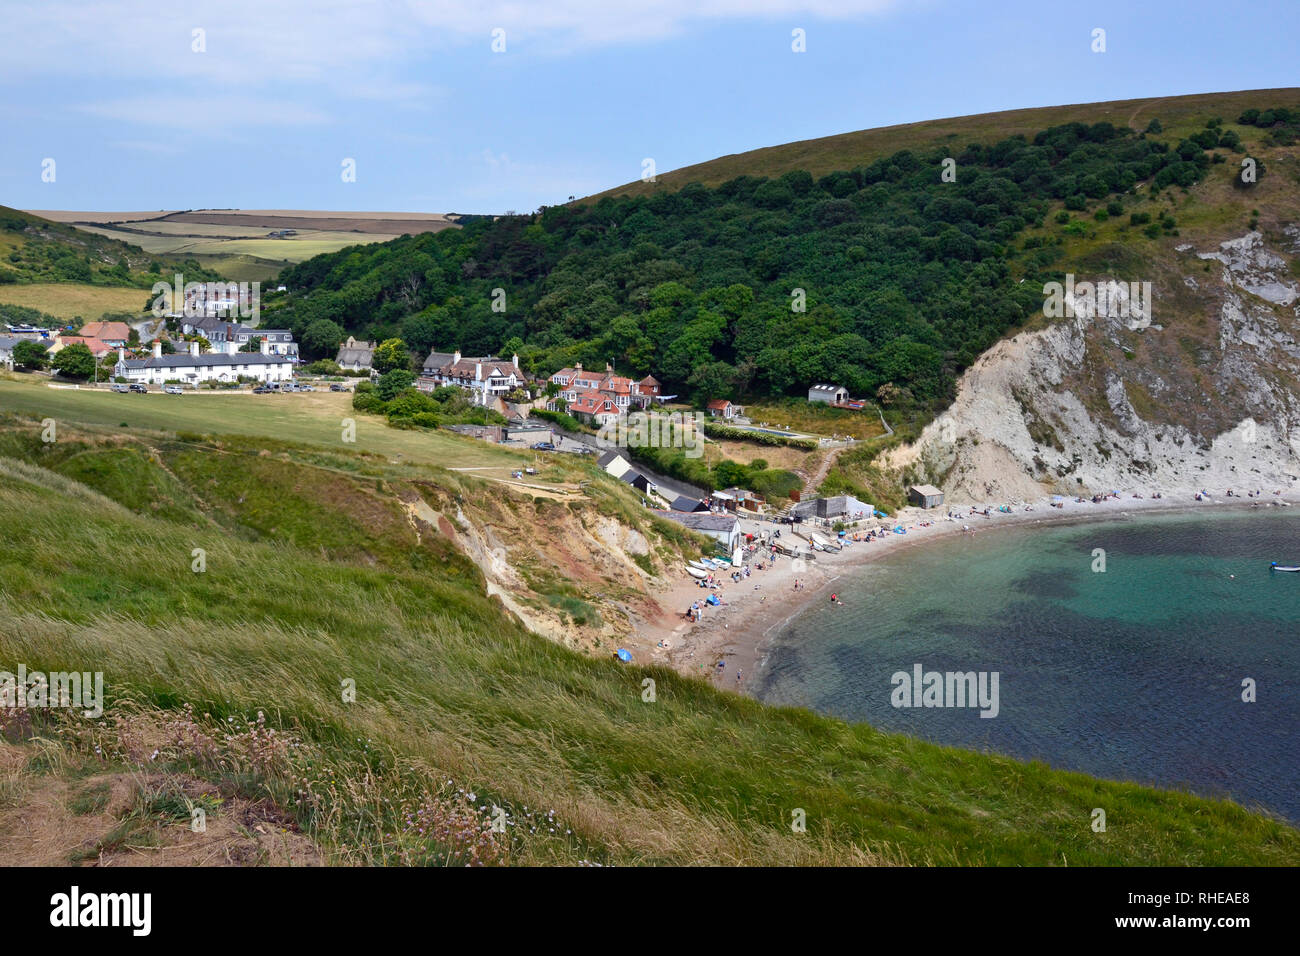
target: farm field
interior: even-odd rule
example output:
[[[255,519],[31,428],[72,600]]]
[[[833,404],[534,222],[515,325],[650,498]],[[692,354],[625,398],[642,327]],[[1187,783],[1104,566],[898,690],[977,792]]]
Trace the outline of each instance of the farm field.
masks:
[[[145,395],[113,393],[105,390],[49,388],[47,379],[14,375],[0,377],[0,411],[58,421],[114,426],[126,422],[130,430],[245,435],[384,455],[404,462],[425,463],[450,468],[521,467],[530,457],[477,440],[442,431],[402,430],[389,427],[383,419],[353,411],[350,394],[325,392],[281,395],[220,394],[198,391],[177,397],[153,392]],[[344,419],[353,419],[356,424],[356,443],[345,445],[341,439]]]
[[[328,231],[314,231],[284,239],[267,239],[264,229],[260,235],[249,235],[246,227],[180,223],[158,223],[160,227],[170,227],[166,233],[153,234],[135,230],[142,224],[133,224],[130,231],[98,226],[78,225],[77,229],[135,244],[150,253],[184,256],[195,255],[250,256],[287,263],[300,262],[322,253],[335,251],[357,243],[383,242],[397,237],[392,235]]]
[[[192,258],[232,279],[268,281],[286,266],[357,244],[386,242],[401,235],[440,231],[457,226],[453,216],[433,213],[312,211],[308,210],[228,210],[113,212],[44,210],[32,213],[86,232],[131,244],[149,254]],[[268,232],[291,229],[297,234],[282,238],[268,238]]]
[[[0,303],[34,308],[60,319],[67,320],[80,318],[86,321],[95,321],[105,314],[115,312],[140,312],[150,297],[148,289],[99,286],[79,283],[35,283],[27,284],[0,285]]]

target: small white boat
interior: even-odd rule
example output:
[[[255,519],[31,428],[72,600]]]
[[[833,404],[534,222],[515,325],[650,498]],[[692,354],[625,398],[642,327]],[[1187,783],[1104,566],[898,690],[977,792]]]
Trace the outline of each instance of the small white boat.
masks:
[[[709,572],[696,568],[692,567],[688,565],[686,569],[693,578],[699,579],[703,579],[709,576]]]
[[[1280,565],[1273,561],[1270,566],[1271,571],[1290,572],[1300,572],[1300,566],[1288,566]]]
[[[816,533],[810,533],[809,538],[814,546],[824,551],[830,552],[842,550],[839,544],[834,544],[828,541]]]
[[[688,560],[687,563],[690,567],[705,571],[710,570],[709,566],[697,560]]]

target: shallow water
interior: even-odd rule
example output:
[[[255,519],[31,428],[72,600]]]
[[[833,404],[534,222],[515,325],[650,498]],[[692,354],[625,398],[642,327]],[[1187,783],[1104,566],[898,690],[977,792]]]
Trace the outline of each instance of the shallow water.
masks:
[[[1051,527],[979,529],[982,533],[906,549],[876,563],[847,571],[833,586],[847,606],[816,603],[778,632],[752,687],[768,703],[791,704],[948,744],[1045,761],[1055,767],[1225,796],[1300,821],[1300,574],[1270,573],[1269,562],[1300,564],[1300,508],[1145,517]],[[998,672],[998,716],[982,719],[979,707],[894,707],[895,673],[913,674],[916,663],[929,672]],[[1257,702],[1242,702],[1245,678],[1255,681]],[[1094,549],[1104,549],[1105,572],[1094,572]]]

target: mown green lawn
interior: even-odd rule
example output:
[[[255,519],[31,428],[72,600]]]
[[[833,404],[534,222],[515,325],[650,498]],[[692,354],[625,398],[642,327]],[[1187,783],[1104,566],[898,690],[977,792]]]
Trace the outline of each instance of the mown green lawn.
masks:
[[[291,442],[319,445],[338,450],[351,449],[446,467],[518,466],[527,456],[475,439],[465,438],[445,431],[401,430],[389,427],[384,419],[352,410],[350,394],[321,392],[303,394],[227,395],[198,392],[175,396],[158,393],[124,394],[98,390],[49,388],[47,378],[23,375],[0,377],[0,411],[70,422],[75,422],[158,431],[256,436]],[[355,421],[355,444],[344,443],[344,420]]]

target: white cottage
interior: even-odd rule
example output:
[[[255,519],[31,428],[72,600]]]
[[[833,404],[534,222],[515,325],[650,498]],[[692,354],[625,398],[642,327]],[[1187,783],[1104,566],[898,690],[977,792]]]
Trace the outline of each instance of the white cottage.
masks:
[[[191,343],[190,352],[167,355],[161,353],[161,343],[155,342],[152,356],[144,359],[126,359],[124,350],[119,350],[119,359],[114,369],[114,375],[122,377],[133,383],[161,385],[174,380],[194,387],[207,382],[237,382],[241,377],[261,382],[291,381],[293,374],[293,361],[291,357],[272,353],[268,341],[262,340],[260,353],[218,352],[199,354],[199,343]]]

